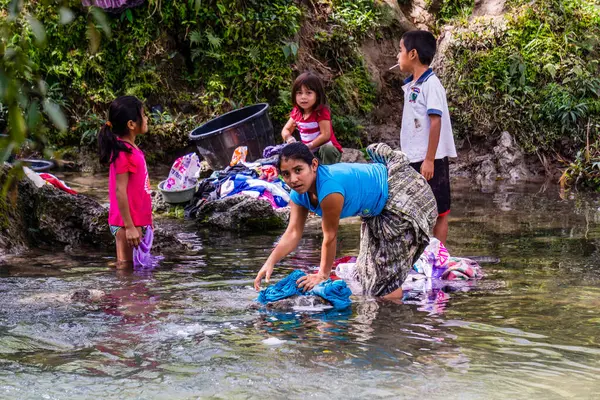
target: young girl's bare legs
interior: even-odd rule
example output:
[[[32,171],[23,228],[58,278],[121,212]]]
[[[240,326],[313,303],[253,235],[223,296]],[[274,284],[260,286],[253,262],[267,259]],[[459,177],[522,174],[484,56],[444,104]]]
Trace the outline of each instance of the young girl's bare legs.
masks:
[[[116,240],[116,248],[117,256],[116,269],[129,269],[133,268],[133,247],[129,245],[127,240],[125,228],[120,228],[117,232],[115,236]],[[138,226],[137,229],[141,238],[142,236],[142,229]]]

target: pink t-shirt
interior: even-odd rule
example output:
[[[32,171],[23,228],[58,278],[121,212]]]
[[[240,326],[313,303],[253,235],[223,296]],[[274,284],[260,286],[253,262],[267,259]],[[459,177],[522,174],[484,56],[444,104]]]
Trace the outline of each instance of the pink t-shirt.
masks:
[[[133,153],[120,152],[116,160],[110,165],[109,174],[109,225],[122,227],[125,225],[118,207],[116,195],[116,178],[117,174],[129,173],[129,178],[127,188],[127,192],[129,203],[129,208],[132,219],[135,226],[145,226],[152,225],[152,210],[151,189],[144,155],[142,151],[129,145],[128,146]]]
[[[319,136],[320,133],[319,122],[324,120],[331,121],[331,117],[329,108],[325,106],[321,106],[312,112],[307,119],[303,119],[303,113],[298,107],[294,107],[289,116],[295,121],[303,143],[308,144]],[[330,127],[331,132],[330,141],[323,144],[330,144],[337,148],[342,153],[342,147],[337,140],[333,130],[333,126]]]

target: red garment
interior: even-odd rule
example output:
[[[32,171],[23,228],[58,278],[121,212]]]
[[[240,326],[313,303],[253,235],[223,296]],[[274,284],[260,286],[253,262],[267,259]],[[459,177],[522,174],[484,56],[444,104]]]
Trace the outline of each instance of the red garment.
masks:
[[[319,123],[321,121],[331,121],[331,116],[329,108],[326,106],[320,106],[310,114],[307,119],[303,119],[303,113],[298,107],[294,107],[290,114],[290,116],[296,123],[297,128],[300,134],[301,139],[304,144],[308,144],[319,136],[320,132]],[[330,144],[337,148],[342,153],[342,147],[337,140],[334,133],[333,127],[331,124],[331,132],[330,141],[323,144]]]
[[[72,189],[62,181],[55,176],[51,174],[47,173],[40,173],[39,176],[47,182],[60,189],[70,194],[74,195],[78,194],[77,192]]]
[[[116,160],[110,165],[109,176],[109,225],[123,227],[124,223],[119,210],[116,195],[116,177],[118,174],[129,173],[129,178],[127,188],[127,192],[131,217],[135,226],[145,226],[152,225],[152,210],[151,189],[144,155],[142,151],[127,144],[133,153],[120,152]]]
[[[264,180],[270,182],[275,181],[278,177],[278,172],[275,166],[271,165],[260,166],[261,174],[259,178],[259,179]]]
[[[335,272],[338,265],[344,263],[355,263],[357,258],[353,256],[344,256],[333,261],[332,268],[330,275],[330,279],[333,281],[340,279],[336,274]],[[309,270],[310,273],[315,274],[319,272],[320,268],[317,266],[313,267]]]

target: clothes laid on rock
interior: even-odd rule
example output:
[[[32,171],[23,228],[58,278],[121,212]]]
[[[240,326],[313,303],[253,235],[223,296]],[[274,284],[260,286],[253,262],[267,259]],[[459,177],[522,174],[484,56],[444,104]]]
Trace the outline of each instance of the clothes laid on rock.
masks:
[[[223,170],[214,172],[210,177],[200,181],[198,188],[192,200],[185,208],[184,215],[188,217],[195,218],[200,207],[206,203],[235,195],[242,195],[267,201],[275,209],[287,206],[290,200],[289,193],[290,189],[279,177],[276,169],[273,165],[256,162],[248,163],[240,161],[233,166],[228,166]]]
[[[337,281],[328,280],[319,284],[309,291],[303,292],[297,285],[296,281],[307,274],[300,270],[296,270],[275,284],[265,289],[260,292],[257,301],[262,304],[266,304],[287,298],[293,296],[299,296],[314,295],[319,296],[328,301],[334,308],[339,309],[345,308],[351,305],[350,296],[352,293],[343,280],[335,280]]]
[[[55,176],[51,174],[47,173],[40,173],[39,176],[45,181],[50,184],[70,194],[76,195],[77,193],[76,191],[72,189],[63,181],[59,179]]]
[[[199,183],[198,188],[193,198],[190,202],[184,209],[184,213],[185,217],[192,218],[196,218],[197,212],[203,204],[207,202],[216,200],[218,199],[217,186],[208,179],[205,179]]]
[[[258,199],[266,192],[270,194],[276,204],[276,208],[286,207],[290,200],[289,194],[287,192],[279,182],[269,182],[258,179],[251,179],[244,175],[237,175],[224,181],[220,188],[219,195],[220,199],[241,193],[247,194],[247,192],[255,192],[259,194]]]

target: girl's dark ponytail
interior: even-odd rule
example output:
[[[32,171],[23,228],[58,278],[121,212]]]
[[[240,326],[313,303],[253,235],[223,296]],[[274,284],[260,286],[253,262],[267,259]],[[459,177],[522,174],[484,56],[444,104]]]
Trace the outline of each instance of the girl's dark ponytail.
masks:
[[[104,124],[100,130],[98,137],[99,156],[101,164],[110,164],[116,160],[121,151],[131,153],[131,149],[123,142],[117,139],[117,136],[112,131],[111,127],[107,124]]]
[[[124,142],[117,138],[125,136],[128,132],[128,121],[141,122],[142,116],[143,105],[140,100],[132,96],[121,96],[113,101],[109,108],[107,124],[103,125],[98,134],[98,145],[100,162],[104,164],[110,164],[117,159],[121,151],[128,153],[132,152],[131,148]]]

